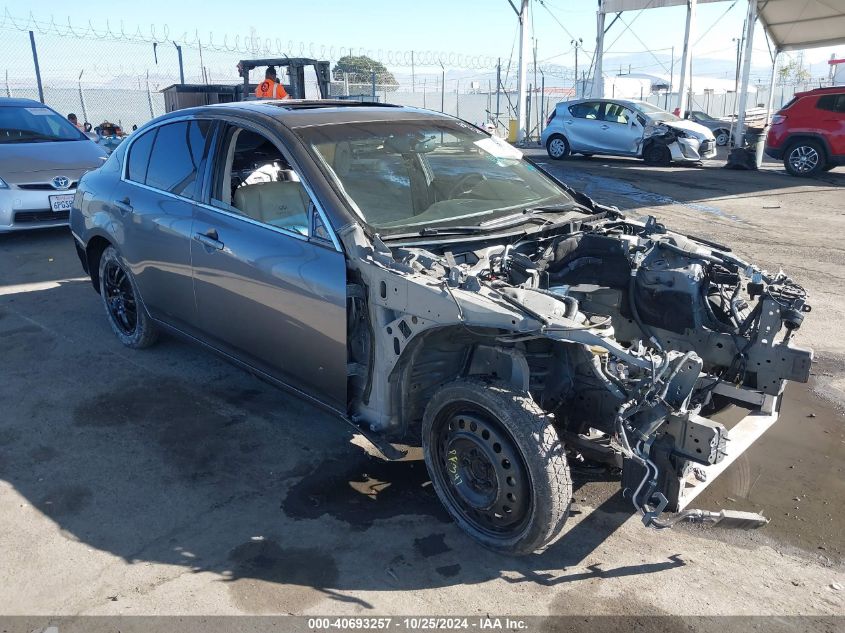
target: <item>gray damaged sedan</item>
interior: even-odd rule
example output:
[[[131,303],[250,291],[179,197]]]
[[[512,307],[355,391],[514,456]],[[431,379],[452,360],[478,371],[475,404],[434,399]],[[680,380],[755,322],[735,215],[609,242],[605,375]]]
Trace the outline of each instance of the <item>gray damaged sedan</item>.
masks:
[[[103,167],[81,179],[70,220],[80,259],[100,297],[113,332],[129,348],[149,347],[161,331],[182,335],[337,415],[374,443],[389,460],[405,455],[396,445],[421,446],[434,489],[455,521],[478,542],[502,553],[521,554],[543,549],[561,533],[573,495],[568,459],[603,461],[621,467],[621,486],[646,525],[661,529],[685,519],[748,527],[766,523],[762,515],[689,509],[694,498],[776,420],[785,381],[807,381],[813,352],[792,344],[809,306],[803,288],[785,274],[765,272],[722,245],[669,230],[652,219],[637,221],[566,187],[505,143],[458,119],[428,111],[384,105],[323,101],[243,102],[178,111],[150,122],[114,151]],[[743,408],[744,418],[730,430],[711,416],[731,404]]]

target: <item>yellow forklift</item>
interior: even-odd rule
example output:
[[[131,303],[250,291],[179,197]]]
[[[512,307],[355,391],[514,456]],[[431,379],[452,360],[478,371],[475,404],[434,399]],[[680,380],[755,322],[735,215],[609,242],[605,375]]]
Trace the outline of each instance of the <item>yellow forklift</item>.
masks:
[[[310,58],[284,58],[242,60],[237,63],[238,74],[243,79],[242,83],[231,85],[203,84],[174,84],[162,90],[165,100],[165,107],[167,112],[195,106],[255,99],[254,93],[257,83],[250,83],[250,71],[261,68],[261,76],[257,82],[263,81],[263,69],[269,66],[275,67],[280,77],[284,76],[281,69],[287,68],[288,83],[281,82],[291,99],[305,99],[305,71],[308,66],[313,66],[321,99],[329,98],[330,70],[328,61],[320,61]]]

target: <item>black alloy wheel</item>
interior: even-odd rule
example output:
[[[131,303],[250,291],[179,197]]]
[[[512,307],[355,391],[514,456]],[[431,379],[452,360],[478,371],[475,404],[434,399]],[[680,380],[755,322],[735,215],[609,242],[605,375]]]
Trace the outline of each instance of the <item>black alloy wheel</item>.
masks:
[[[131,282],[123,268],[114,259],[106,262],[104,268],[103,287],[107,308],[114,324],[127,336],[131,336],[135,333],[138,321],[137,304]]]

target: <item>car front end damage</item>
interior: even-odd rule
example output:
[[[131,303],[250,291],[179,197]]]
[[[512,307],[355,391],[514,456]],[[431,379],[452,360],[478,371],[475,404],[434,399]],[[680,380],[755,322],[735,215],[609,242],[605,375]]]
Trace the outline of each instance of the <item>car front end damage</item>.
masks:
[[[608,462],[622,468],[622,487],[647,526],[666,527],[685,519],[752,527],[767,521],[755,513],[690,511],[691,501],[774,423],[786,381],[807,382],[813,353],[791,342],[809,308],[804,290],[783,273],[771,274],[737,257],[727,247],[667,230],[651,218],[639,222],[581,196],[571,210],[539,226],[483,235],[406,237],[385,242],[353,223],[339,233],[349,256],[348,314],[350,418],[370,436],[411,443],[427,404],[442,384],[470,377],[502,383],[542,408],[571,456]],[[745,418],[729,429],[713,415],[730,404],[746,409]]]
[[[680,125],[687,122],[674,123],[663,121],[655,121],[647,124],[644,131],[643,140],[644,145],[652,144],[665,146],[670,152],[672,162],[698,162],[702,160],[714,158],[717,154],[717,142],[711,131],[704,132],[690,129],[688,125]],[[702,126],[697,126],[702,130],[707,130]]]

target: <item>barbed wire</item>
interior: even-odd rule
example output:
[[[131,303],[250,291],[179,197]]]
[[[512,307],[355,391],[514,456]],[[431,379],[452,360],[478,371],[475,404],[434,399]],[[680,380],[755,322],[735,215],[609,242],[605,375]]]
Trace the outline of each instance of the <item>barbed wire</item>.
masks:
[[[193,32],[185,31],[178,35],[167,25],[150,25],[148,30],[143,30],[140,26],[127,28],[122,20],[116,27],[107,19],[104,25],[96,26],[90,19],[86,26],[73,25],[69,16],[65,21],[58,21],[53,16],[48,20],[39,20],[31,11],[27,17],[13,16],[5,6],[0,22],[0,29],[23,31],[34,31],[40,34],[91,40],[103,40],[158,44],[174,42],[186,47],[198,50],[245,54],[270,54],[313,57],[334,61],[347,55],[360,56],[364,55],[391,67],[434,66],[441,63],[455,69],[483,70],[496,69],[498,57],[468,54],[451,51],[423,50],[416,51],[378,48],[334,46],[310,42],[261,37],[254,33],[233,36],[225,35],[221,38],[210,31],[204,40],[198,29]]]

